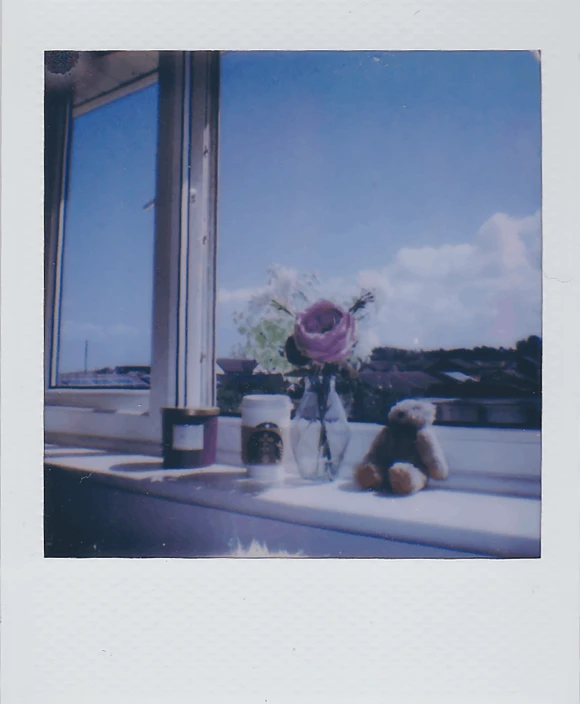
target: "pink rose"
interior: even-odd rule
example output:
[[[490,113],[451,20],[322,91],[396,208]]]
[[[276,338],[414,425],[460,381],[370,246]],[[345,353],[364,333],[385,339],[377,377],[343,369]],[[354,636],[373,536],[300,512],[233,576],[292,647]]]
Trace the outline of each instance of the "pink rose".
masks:
[[[295,344],[299,351],[315,362],[322,363],[334,363],[346,360],[355,344],[355,320],[351,313],[345,311],[330,301],[322,300],[314,304],[298,315],[294,333]]]

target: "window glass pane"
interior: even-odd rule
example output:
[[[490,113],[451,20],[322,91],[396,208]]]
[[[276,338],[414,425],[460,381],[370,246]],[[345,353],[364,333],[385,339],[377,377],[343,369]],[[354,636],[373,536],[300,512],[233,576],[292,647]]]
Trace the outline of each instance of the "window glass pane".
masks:
[[[68,191],[65,214],[62,287],[61,294],[57,378],[58,386],[94,386],[144,388],[149,386],[151,351],[155,181],[156,171],[158,105],[158,83],[154,84],[73,118]]]
[[[291,367],[279,351],[292,327],[293,319],[269,305],[273,297],[302,310],[309,301],[324,297],[346,307],[365,289],[374,292],[375,302],[368,306],[366,320],[358,324],[357,379],[342,385],[351,420],[384,422],[388,407],[400,398],[421,396],[439,399],[442,421],[472,424],[539,425],[541,337],[541,172],[540,65],[534,52],[281,52],[229,53],[221,57],[218,348],[218,395],[223,412],[237,412],[241,395],[250,391],[288,391],[299,399],[302,383],[286,373]]]

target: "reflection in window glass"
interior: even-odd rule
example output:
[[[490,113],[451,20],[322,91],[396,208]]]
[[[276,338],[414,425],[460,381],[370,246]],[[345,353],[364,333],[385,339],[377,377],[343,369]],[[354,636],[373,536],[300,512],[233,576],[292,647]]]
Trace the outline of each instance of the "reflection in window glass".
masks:
[[[151,348],[155,179],[156,173],[158,100],[158,84],[145,88],[74,118],[65,217],[57,382],[58,386],[98,386],[144,388],[149,387]]]
[[[237,412],[242,394],[252,391],[283,391],[300,398],[301,386],[287,373],[291,366],[280,352],[293,322],[286,314],[271,307],[273,297],[300,310],[308,299],[327,298],[345,305],[366,289],[376,296],[359,328],[358,377],[341,388],[352,420],[384,422],[387,409],[399,398],[421,396],[440,399],[442,421],[477,424],[510,424],[536,427],[539,423],[541,351],[541,257],[540,66],[534,52],[233,52],[222,56],[220,112],[219,285],[217,343],[219,400],[223,412]]]

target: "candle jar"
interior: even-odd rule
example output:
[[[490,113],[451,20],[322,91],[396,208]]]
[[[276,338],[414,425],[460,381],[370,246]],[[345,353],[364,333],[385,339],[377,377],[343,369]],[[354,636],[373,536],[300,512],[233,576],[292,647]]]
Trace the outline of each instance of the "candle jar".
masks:
[[[219,408],[163,408],[163,465],[165,469],[196,468],[206,467],[215,463],[217,448],[217,431]]]

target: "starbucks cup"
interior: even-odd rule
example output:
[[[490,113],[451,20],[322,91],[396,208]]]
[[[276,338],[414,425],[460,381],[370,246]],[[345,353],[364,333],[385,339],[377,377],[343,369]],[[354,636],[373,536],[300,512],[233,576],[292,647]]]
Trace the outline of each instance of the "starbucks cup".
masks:
[[[242,458],[250,478],[267,483],[277,483],[283,479],[285,472],[285,465],[291,457],[290,434],[290,416],[292,405],[288,395],[246,395],[242,401]]]

